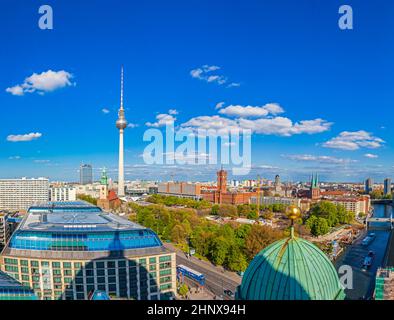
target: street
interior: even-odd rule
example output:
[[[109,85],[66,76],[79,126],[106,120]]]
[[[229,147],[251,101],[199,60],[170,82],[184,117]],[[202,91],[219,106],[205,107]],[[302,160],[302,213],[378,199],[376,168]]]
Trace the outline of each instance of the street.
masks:
[[[163,245],[172,250],[176,250],[176,257],[177,265],[181,264],[189,267],[205,275],[206,282],[204,287],[217,296],[223,296],[224,299],[234,299],[227,296],[226,297],[223,293],[224,290],[230,290],[235,293],[237,286],[241,284],[241,277],[235,273],[228,271],[224,271],[222,267],[217,267],[210,263],[211,262],[202,261],[192,256],[192,257],[187,258],[184,252],[179,249],[168,243],[166,243]]]

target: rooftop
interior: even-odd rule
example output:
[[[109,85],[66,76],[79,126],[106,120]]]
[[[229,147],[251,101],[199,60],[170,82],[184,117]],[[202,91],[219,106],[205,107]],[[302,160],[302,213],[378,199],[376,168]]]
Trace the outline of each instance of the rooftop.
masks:
[[[18,282],[14,279],[8,275],[0,271],[0,300],[36,300],[36,297],[31,289],[23,286]]]
[[[31,206],[28,210],[26,217],[21,224],[19,230],[24,231],[49,231],[64,232],[82,230],[85,232],[94,231],[101,231],[138,230],[145,229],[144,227],[125,219],[101,210],[100,208],[79,200],[78,202],[48,202],[35,206]]]
[[[160,239],[153,231],[140,225],[113,214],[103,211],[99,208],[86,202],[50,202],[30,207],[25,217],[17,229],[13,234],[8,244],[3,250],[3,254],[7,253],[12,255],[31,256],[38,254],[43,257],[49,255],[53,257],[57,256],[74,258],[82,256],[87,257],[89,250],[95,257],[97,252],[112,252],[131,251],[127,255],[132,255],[144,250],[148,250],[160,254],[162,246]]]

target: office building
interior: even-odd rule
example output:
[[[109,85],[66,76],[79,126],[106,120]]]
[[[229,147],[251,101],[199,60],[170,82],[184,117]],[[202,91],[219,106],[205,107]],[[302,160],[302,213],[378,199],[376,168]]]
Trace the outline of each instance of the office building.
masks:
[[[93,182],[92,166],[89,164],[82,164],[80,167],[80,183],[81,185],[92,184]]]
[[[301,199],[297,198],[283,197],[275,197],[265,196],[262,194],[260,194],[260,205],[269,205],[280,204],[288,206],[293,205],[300,207],[301,205]],[[250,203],[253,204],[257,204],[257,196],[252,196],[250,199]]]
[[[388,195],[391,194],[391,180],[390,178],[386,178],[384,181],[384,195]]]
[[[30,179],[24,178],[19,179],[0,179],[0,210],[7,210],[11,211],[26,210],[34,204],[48,201],[49,195],[49,183],[48,179],[44,178]]]
[[[63,202],[68,201],[76,201],[76,188],[68,186],[51,186],[50,189],[49,197],[49,201]]]
[[[158,187],[158,191],[157,193],[161,195],[181,197],[182,198],[189,198],[197,200],[201,199],[201,185],[198,183],[176,182],[166,182],[162,183],[159,183]]]
[[[85,202],[66,202],[64,203],[49,203],[30,207],[25,217],[2,252],[0,260],[2,270],[24,285],[33,289],[39,299],[87,300],[90,294],[97,290],[104,291],[110,296],[116,298],[150,300],[167,299],[174,295],[176,288],[176,268],[175,253],[165,248],[156,234],[151,230],[100,209]]]
[[[365,193],[370,193],[373,189],[373,180],[371,178],[367,178],[369,179],[366,179],[365,184]]]

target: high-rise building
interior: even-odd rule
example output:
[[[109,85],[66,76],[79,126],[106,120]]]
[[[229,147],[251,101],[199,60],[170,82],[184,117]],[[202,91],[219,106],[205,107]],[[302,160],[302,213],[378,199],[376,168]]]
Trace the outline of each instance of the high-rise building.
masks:
[[[386,178],[384,181],[384,195],[392,194],[391,193],[391,180],[390,178]]]
[[[19,179],[0,179],[0,210],[7,210],[11,211],[26,210],[32,205],[37,203],[44,202],[48,201],[49,197],[49,183],[48,179],[44,178],[30,179],[24,178]]]
[[[92,166],[89,164],[82,164],[80,167],[80,184],[84,185],[88,184],[92,184],[93,182]]]
[[[76,201],[76,189],[75,187],[67,186],[51,186],[50,189],[50,195],[49,200],[52,201],[64,202],[65,201]]]
[[[121,71],[121,87],[120,108],[118,114],[118,118],[116,122],[116,126],[119,130],[119,152],[118,175],[118,196],[121,197],[125,196],[124,175],[124,130],[127,126],[127,122],[125,118],[124,112],[123,99],[123,65]]]
[[[370,178],[369,178],[365,180],[365,191],[366,193],[370,193],[373,189],[373,180]]]
[[[40,299],[86,300],[94,290],[105,291],[109,296],[128,299],[148,300],[167,299],[175,294],[176,286],[176,267],[175,252],[168,250],[153,231],[149,229],[84,202],[48,203],[30,207],[25,217],[1,253],[0,262],[2,270],[25,286],[32,288]]]

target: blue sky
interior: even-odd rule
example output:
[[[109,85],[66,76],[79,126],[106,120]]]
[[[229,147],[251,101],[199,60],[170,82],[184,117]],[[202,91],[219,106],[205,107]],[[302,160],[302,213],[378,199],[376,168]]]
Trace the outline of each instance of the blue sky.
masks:
[[[379,181],[388,176],[394,176],[393,127],[391,123],[394,118],[393,102],[394,5],[389,1],[293,0],[193,1],[46,1],[54,10],[54,30],[38,29],[38,9],[42,2],[17,0],[1,2],[0,21],[1,50],[0,55],[0,177],[47,176],[53,180],[78,180],[78,165],[84,161],[93,164],[97,171],[105,165],[116,179],[118,131],[115,126],[119,104],[119,66],[124,63],[126,119],[136,127],[125,129],[125,158],[127,179],[138,178],[168,179],[173,175],[178,179],[208,180],[214,178],[215,167],[166,166],[159,168],[146,167],[141,157],[147,143],[142,141],[143,133],[160,118],[168,119],[170,109],[177,126],[193,123],[205,116],[204,124],[209,125],[215,118],[235,124],[246,123],[253,128],[251,178],[258,173],[271,180],[277,172],[286,180],[304,180],[317,171],[324,181],[361,181],[369,175]],[[344,4],[351,4],[354,15],[354,29],[345,31],[338,28],[338,8]],[[280,106],[282,112],[263,115],[263,109],[273,104]]]

